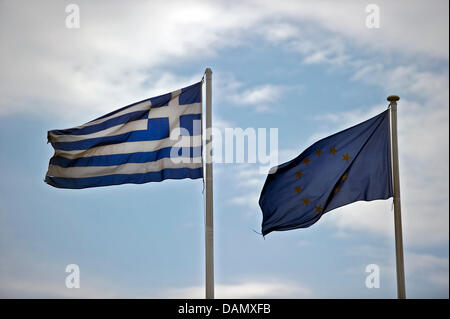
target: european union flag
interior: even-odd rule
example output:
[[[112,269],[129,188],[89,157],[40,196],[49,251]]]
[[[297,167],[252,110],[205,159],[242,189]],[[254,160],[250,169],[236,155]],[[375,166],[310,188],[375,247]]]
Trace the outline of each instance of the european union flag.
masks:
[[[303,152],[296,158],[277,167],[275,172],[268,175],[260,197],[259,204],[263,213],[262,232],[264,236],[273,231],[281,231],[309,227],[320,219],[322,215],[336,208],[361,200],[367,201],[391,198],[393,194],[390,147],[389,120],[389,110],[382,113],[364,122],[318,141]]]

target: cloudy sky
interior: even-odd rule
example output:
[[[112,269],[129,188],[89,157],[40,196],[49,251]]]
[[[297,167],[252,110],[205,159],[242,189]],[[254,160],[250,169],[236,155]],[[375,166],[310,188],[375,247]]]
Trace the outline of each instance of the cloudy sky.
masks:
[[[449,22],[447,1],[131,1],[20,1],[4,0],[0,2],[0,168],[0,297],[171,298],[204,296],[204,212],[201,180],[186,180],[81,190],[57,190],[42,182],[53,150],[46,142],[47,130],[77,126],[115,109],[149,97],[166,93],[199,81],[206,66],[213,69],[213,125],[222,130],[226,127],[278,128],[279,162],[290,160],[316,140],[376,115],[387,107],[386,95],[400,95],[398,120],[407,296],[419,298],[448,298],[449,280]],[[215,272],[217,297],[256,298],[396,298],[392,200],[352,204],[331,212],[310,228],[269,234],[265,239],[259,234],[262,217],[257,202],[265,177],[256,164],[214,164],[215,219]],[[66,289],[65,284],[67,264],[78,264],[81,272],[81,289]],[[380,289],[367,289],[365,266],[376,263],[380,268]],[[380,10],[380,28],[366,28],[366,5],[374,2]],[[80,28],[66,28],[66,8],[72,2],[80,8]]]

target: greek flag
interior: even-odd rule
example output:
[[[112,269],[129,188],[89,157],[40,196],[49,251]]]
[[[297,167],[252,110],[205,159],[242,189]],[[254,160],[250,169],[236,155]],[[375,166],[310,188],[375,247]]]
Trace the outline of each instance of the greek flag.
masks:
[[[124,107],[77,127],[61,130],[48,131],[48,140],[56,151],[50,160],[45,182],[57,188],[77,189],[129,183],[139,184],[150,182],[159,182],[166,179],[203,178],[201,119],[202,115],[202,81],[188,87],[166,94],[141,101]]]

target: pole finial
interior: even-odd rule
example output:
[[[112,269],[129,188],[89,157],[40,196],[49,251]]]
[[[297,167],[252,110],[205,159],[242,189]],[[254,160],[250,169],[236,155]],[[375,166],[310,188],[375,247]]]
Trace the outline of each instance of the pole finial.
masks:
[[[400,98],[400,97],[396,95],[391,95],[387,97],[387,100],[392,103],[392,102],[396,102],[401,99]]]
[[[212,75],[212,72],[211,68],[207,67],[209,68],[206,68],[205,73],[210,75],[211,73]]]

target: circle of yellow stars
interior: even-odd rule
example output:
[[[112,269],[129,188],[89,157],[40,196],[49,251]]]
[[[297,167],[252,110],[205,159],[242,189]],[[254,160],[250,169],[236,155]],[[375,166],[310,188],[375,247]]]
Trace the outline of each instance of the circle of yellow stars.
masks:
[[[349,163],[349,161],[352,157],[347,153],[343,154],[341,159],[347,163]],[[329,153],[333,156],[335,156],[338,151],[335,146],[329,148]],[[302,204],[303,206],[307,206],[311,204],[311,201],[306,197],[302,199]],[[320,157],[323,153],[323,150],[319,148],[314,151],[314,156]],[[321,205],[317,205],[316,207],[315,205],[315,211],[316,213],[320,213],[323,211],[323,207]],[[302,171],[303,170],[300,170],[296,172],[296,178],[301,179],[304,175]],[[305,157],[302,162],[304,165],[308,165],[311,161],[310,157]],[[302,186],[298,186],[294,189],[297,194],[301,194],[303,190]],[[346,180],[348,175],[344,173],[340,180],[342,182]],[[333,190],[333,194],[337,194],[339,191],[339,186],[336,186]]]

